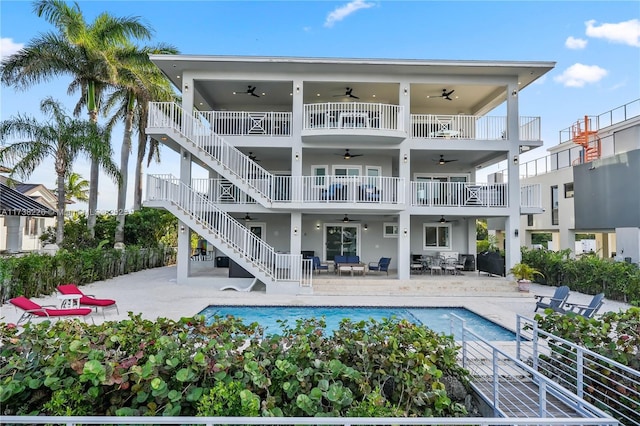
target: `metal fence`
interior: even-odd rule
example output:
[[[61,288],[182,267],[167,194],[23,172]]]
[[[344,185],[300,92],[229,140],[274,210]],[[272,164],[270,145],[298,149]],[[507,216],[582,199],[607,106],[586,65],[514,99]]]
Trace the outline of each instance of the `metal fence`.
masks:
[[[540,329],[535,320],[517,315],[517,357],[538,371],[572,392],[607,411],[626,425],[640,425],[640,372],[590,350]]]

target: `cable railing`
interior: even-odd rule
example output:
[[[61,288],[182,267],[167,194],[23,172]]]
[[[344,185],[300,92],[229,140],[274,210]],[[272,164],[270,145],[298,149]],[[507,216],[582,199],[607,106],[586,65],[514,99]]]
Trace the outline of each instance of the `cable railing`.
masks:
[[[209,124],[195,117],[198,112],[191,114],[185,111],[177,104],[170,102],[150,102],[149,107],[149,113],[148,128],[169,128],[178,133],[188,140],[198,149],[209,155],[213,161],[218,163],[230,173],[229,178],[236,178],[270,202],[269,189],[272,185],[273,175],[217,134],[213,132]]]
[[[519,315],[517,315],[517,357],[531,366],[535,370],[551,378],[560,385],[595,405],[602,406],[625,425],[640,425],[640,372],[595,352],[540,329],[536,321]]]
[[[530,366],[493,345],[482,337],[466,327],[465,319],[451,313],[451,332],[461,337],[461,366],[470,372],[471,385],[494,410],[494,415],[512,418],[538,417],[543,418],[600,418],[603,425],[613,421],[608,414],[543,375]]]
[[[147,197],[148,201],[165,201],[173,203],[188,214],[197,223],[213,234],[218,239],[225,243],[230,249],[238,252],[249,263],[274,281],[290,281],[299,282],[301,286],[311,286],[311,269],[310,260],[304,268],[301,254],[293,254],[277,253],[273,248],[254,234],[246,227],[218,207],[204,194],[189,187],[178,179],[170,175],[148,175]]]

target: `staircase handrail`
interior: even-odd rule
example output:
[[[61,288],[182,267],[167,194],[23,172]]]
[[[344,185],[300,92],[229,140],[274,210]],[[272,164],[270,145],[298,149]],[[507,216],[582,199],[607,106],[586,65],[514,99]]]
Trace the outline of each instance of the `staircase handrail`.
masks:
[[[219,208],[203,194],[196,191],[172,175],[148,175],[148,200],[163,200],[173,202],[193,217],[202,226],[239,253],[261,271],[276,281],[286,281],[299,280],[302,276],[302,268],[301,255],[278,253],[269,245],[254,234],[246,227],[227,213]],[[287,267],[291,272],[284,278],[278,273],[278,269]]]
[[[149,127],[169,127],[191,142],[200,150],[208,154],[231,172],[243,183],[257,192],[271,202],[272,198],[271,193],[272,183],[274,176],[220,136],[214,132],[210,125],[205,124],[198,118],[200,113],[196,110],[192,114],[187,112],[179,105],[173,102],[150,102],[149,107]]]

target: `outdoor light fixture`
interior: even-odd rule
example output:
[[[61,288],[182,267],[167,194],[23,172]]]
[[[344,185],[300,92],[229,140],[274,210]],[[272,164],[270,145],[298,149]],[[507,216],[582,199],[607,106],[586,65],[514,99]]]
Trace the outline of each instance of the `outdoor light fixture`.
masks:
[[[516,89],[514,89],[511,93],[512,96],[515,97],[516,97],[518,93]]]
[[[316,224],[316,229],[318,229],[319,231],[320,227],[320,224],[318,224],[320,223]]]
[[[407,154],[404,154],[403,160],[405,164],[406,163],[408,162],[408,158]]]
[[[185,226],[183,225],[181,225],[180,230],[181,233],[184,233],[185,231]]]
[[[404,90],[404,95],[406,96],[408,94],[408,90],[406,87]]]
[[[516,229],[514,231],[514,236],[517,237],[519,236],[519,231],[520,230]]]
[[[368,225],[366,224],[364,224],[364,229],[365,231],[368,230]]]
[[[300,91],[300,87],[298,86],[296,86],[296,93],[299,93]]]
[[[403,233],[406,237],[407,236],[408,232],[407,228],[404,228]]]
[[[296,152],[295,157],[296,162],[298,159],[299,161],[299,153]]]
[[[184,89],[186,91],[190,90],[189,89],[189,88],[188,84],[185,84]]]
[[[296,227],[295,226],[293,231],[294,235],[297,235],[298,233],[298,228]]]
[[[439,223],[446,223],[446,218],[445,220],[444,216],[441,216],[440,221],[439,219]]]
[[[188,155],[187,151],[183,151],[183,158],[185,161],[188,157]]]
[[[518,156],[514,156],[513,161],[514,164],[518,164]]]

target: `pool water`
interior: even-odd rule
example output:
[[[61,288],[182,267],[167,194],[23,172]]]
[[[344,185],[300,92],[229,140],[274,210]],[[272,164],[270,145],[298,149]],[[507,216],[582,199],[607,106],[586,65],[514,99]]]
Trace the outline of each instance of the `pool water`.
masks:
[[[374,319],[379,322],[384,318],[390,318],[405,319],[417,324],[423,325],[439,333],[451,335],[451,314],[455,314],[466,321],[466,326],[477,334],[490,341],[515,341],[515,333],[487,319],[464,308],[456,307],[421,308],[417,307],[328,307],[324,306],[312,307],[266,306],[220,306],[210,305],[198,314],[204,315],[207,323],[211,323],[215,316],[224,317],[231,315],[242,320],[246,324],[257,322],[264,328],[266,334],[277,334],[281,327],[277,320],[287,320],[288,326],[293,327],[298,319],[324,317],[328,331],[337,330],[341,319],[348,318],[355,322],[363,320]],[[461,333],[460,323],[457,319],[454,323],[454,336]]]

